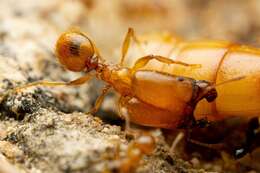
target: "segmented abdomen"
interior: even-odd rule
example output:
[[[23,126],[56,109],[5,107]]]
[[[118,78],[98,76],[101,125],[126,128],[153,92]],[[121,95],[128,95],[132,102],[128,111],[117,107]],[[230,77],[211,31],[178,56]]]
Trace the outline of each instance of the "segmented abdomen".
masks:
[[[187,42],[178,41],[173,39],[165,41],[164,39],[150,40],[147,38],[148,42],[143,42],[142,46],[143,52],[138,48],[136,46],[131,54],[136,58],[143,56],[145,54],[158,54],[177,60],[192,64],[200,64],[203,66],[197,69],[176,65],[168,65],[153,61],[147,65],[146,69],[153,69],[177,75],[189,77],[196,79],[209,81],[216,84],[241,76],[245,76],[245,78],[238,81],[232,82],[218,86],[217,85],[218,98],[212,103],[208,103],[204,100],[199,103],[195,111],[196,117],[206,117],[210,119],[221,119],[222,117],[233,116],[243,116],[247,117],[258,116],[260,112],[260,49],[250,47],[221,41],[209,41]]]

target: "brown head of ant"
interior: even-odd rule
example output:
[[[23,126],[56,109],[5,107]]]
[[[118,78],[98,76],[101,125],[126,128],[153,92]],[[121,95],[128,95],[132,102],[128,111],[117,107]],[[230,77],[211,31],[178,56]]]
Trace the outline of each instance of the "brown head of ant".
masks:
[[[191,78],[186,78],[186,80],[190,81],[192,88],[192,95],[191,99],[187,104],[187,106],[184,114],[188,116],[184,116],[184,117],[178,125],[178,128],[183,129],[191,129],[194,127],[203,127],[207,125],[208,123],[209,122],[205,119],[200,120],[196,120],[194,116],[194,111],[197,105],[200,100],[205,99],[209,102],[213,102],[217,97],[217,91],[213,84],[210,82],[203,80],[195,80]]]
[[[213,84],[210,82],[203,80],[198,80],[190,79],[192,86],[193,91],[192,92],[192,98],[188,104],[185,111],[186,116],[182,119],[178,126],[178,128],[189,129],[196,127],[202,128],[207,126],[210,122],[206,119],[207,118],[203,119],[196,120],[193,114],[195,109],[197,105],[200,100],[205,99],[209,102],[213,102],[217,97],[218,95],[217,91],[217,87],[228,83],[238,81],[245,78],[245,76],[238,76],[240,77],[235,77],[226,81],[217,84]]]

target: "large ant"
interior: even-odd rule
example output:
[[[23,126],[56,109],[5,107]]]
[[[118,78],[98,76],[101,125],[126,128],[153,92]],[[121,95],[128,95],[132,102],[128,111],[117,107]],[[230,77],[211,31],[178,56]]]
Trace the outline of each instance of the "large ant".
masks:
[[[94,43],[83,33],[77,30],[71,30],[62,34],[57,41],[56,46],[56,55],[63,66],[70,71],[87,73],[83,76],[67,83],[61,82],[56,82],[40,81],[28,84],[24,86],[17,88],[16,91],[22,90],[32,86],[40,85],[45,86],[58,86],[62,85],[69,86],[81,85],[89,80],[94,76],[99,79],[105,81],[107,84],[102,91],[90,113],[95,113],[100,106],[106,94],[110,88],[114,88],[121,96],[119,100],[119,112],[121,117],[128,117],[130,121],[142,125],[164,128],[188,127],[194,125],[196,121],[193,116],[193,112],[198,102],[204,98],[209,102],[213,101],[217,96],[215,86],[208,82],[203,80],[195,80],[191,78],[169,74],[153,70],[141,70],[149,61],[154,60],[167,64],[176,64],[184,66],[188,68],[198,68],[199,65],[193,64],[189,64],[174,60],[158,55],[149,55],[142,57],[137,60],[132,68],[124,67],[123,65],[130,43],[131,37],[139,45],[138,39],[135,36],[133,29],[129,28],[122,47],[122,56],[119,64],[108,64],[101,56]]]

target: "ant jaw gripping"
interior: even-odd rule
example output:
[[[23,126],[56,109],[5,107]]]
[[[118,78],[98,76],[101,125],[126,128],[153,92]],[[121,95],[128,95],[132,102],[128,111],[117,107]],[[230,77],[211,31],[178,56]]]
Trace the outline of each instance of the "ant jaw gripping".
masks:
[[[78,31],[76,31],[72,30],[74,31],[69,31],[62,34],[58,39],[56,45],[56,55],[58,58],[60,63],[67,69],[75,72],[86,71],[84,70],[89,71],[96,68],[98,64],[98,57],[93,55],[96,53],[95,47],[91,40],[85,35]]]

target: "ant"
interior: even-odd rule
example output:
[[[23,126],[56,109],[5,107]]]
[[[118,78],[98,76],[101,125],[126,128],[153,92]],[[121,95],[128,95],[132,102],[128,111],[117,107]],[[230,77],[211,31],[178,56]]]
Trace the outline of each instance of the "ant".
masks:
[[[120,173],[124,173],[131,172],[137,167],[140,161],[144,155],[148,155],[152,153],[154,151],[155,147],[155,141],[154,137],[150,134],[140,134],[140,135],[136,137],[132,143],[131,142],[127,149],[127,157],[121,161],[120,168]]]
[[[119,156],[120,150],[120,145],[117,145],[117,151],[116,151],[114,160],[107,165],[107,167],[102,171],[105,173],[115,172],[122,173],[128,173],[135,172],[138,167],[141,163],[143,156],[147,155],[151,155],[154,151],[156,147],[155,138],[150,132],[136,132],[139,134],[136,134],[134,138],[129,144],[127,147],[125,153],[124,151],[124,156]]]
[[[73,86],[80,85],[88,81],[94,76],[98,79],[105,81],[107,84],[103,89],[101,94],[97,99],[93,108],[89,113],[95,113],[99,108],[107,92],[113,87],[121,96],[118,103],[120,117],[124,118],[127,116],[131,122],[142,125],[163,128],[173,129],[178,127],[183,128],[187,128],[193,126],[196,122],[193,113],[197,103],[204,98],[209,102],[213,101],[218,96],[214,85],[204,80],[196,80],[188,77],[178,76],[154,70],[142,70],[152,59],[169,65],[174,64],[185,66],[188,68],[197,68],[201,66],[197,64],[188,64],[180,61],[176,61],[159,55],[149,55],[141,57],[137,60],[132,68],[124,67],[124,62],[130,43],[131,39],[140,47],[140,43],[136,37],[132,28],[129,28],[124,40],[121,53],[121,59],[119,64],[109,64],[103,59],[95,45],[88,36],[79,30],[73,29],[62,34],[58,39],[56,45],[56,55],[60,63],[68,70],[76,72],[86,72],[85,75],[77,79],[66,83],[62,82],[58,82],[40,81],[28,84],[24,86],[18,87],[15,91],[21,91],[29,87],[40,85],[43,86]]]

